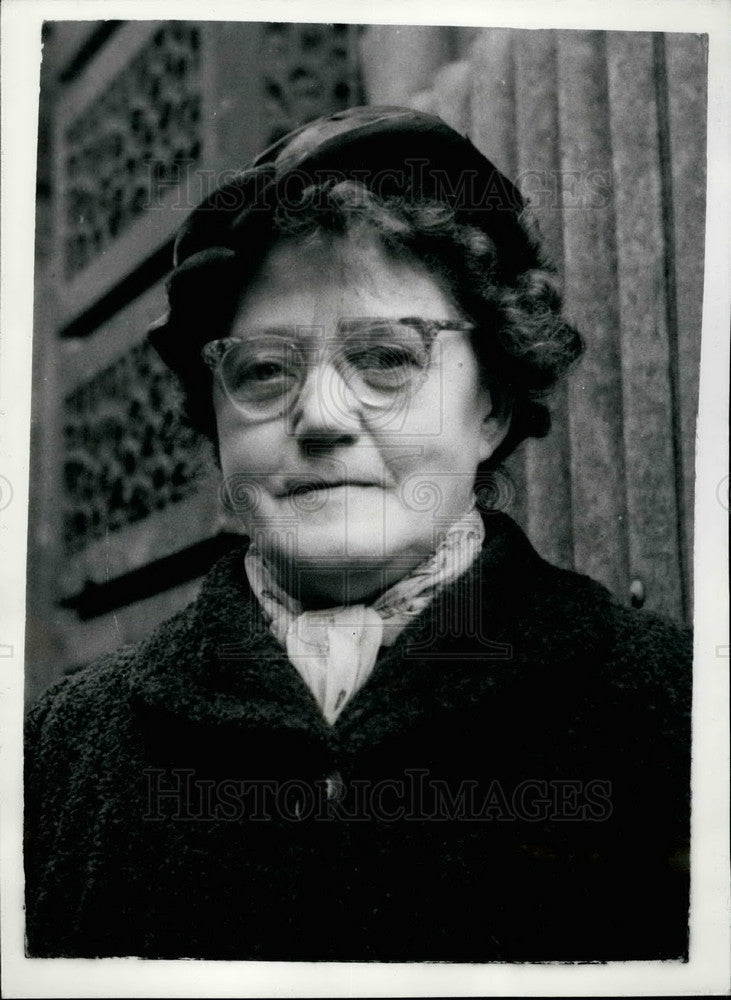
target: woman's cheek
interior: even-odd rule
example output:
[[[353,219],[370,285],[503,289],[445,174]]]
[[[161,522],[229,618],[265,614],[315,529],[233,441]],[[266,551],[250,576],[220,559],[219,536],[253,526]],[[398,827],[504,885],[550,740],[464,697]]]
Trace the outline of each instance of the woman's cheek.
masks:
[[[225,474],[232,473],[249,474],[254,478],[282,469],[283,456],[284,435],[281,429],[274,429],[270,423],[252,426],[242,426],[240,422],[229,419],[221,422],[220,429],[220,447],[222,468]]]

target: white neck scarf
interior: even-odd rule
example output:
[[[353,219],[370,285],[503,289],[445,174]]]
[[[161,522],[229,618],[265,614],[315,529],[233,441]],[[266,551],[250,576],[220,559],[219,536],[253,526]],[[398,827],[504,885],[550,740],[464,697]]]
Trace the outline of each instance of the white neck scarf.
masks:
[[[347,702],[369,677],[375,664],[380,646],[391,646],[408,623],[418,615],[444,587],[466,571],[478,555],[484,539],[484,527],[481,516],[473,505],[469,512],[450,527],[435,553],[383,593],[369,606],[359,604],[305,612],[302,605],[279,586],[254,543],[247,550],[245,566],[249,583],[268,619],[272,633],[286,650],[288,657],[314,695],[328,723],[333,724]]]

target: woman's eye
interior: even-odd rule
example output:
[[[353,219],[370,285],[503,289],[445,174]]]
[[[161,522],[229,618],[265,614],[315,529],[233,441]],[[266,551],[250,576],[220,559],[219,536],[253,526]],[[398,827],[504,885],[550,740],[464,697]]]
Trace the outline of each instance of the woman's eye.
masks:
[[[393,371],[421,367],[420,361],[415,354],[404,349],[388,345],[381,347],[376,347],[358,352],[350,358],[351,363],[360,370]]]
[[[239,375],[247,381],[261,382],[281,378],[286,375],[284,367],[280,362],[274,361],[261,361],[248,365]]]
[[[266,353],[258,354],[245,351],[233,351],[224,361],[222,372],[223,379],[229,393],[242,400],[257,400],[283,394],[289,390],[293,380],[292,367],[278,351],[272,356]]]
[[[423,370],[424,366],[421,360],[413,351],[389,345],[383,347],[370,349],[359,354],[353,366],[365,383],[378,390],[401,390],[411,384],[416,376]]]

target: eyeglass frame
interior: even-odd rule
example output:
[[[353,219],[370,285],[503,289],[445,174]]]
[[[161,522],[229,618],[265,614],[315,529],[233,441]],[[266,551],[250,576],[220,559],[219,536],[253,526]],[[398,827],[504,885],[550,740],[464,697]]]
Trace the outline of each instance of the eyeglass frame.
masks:
[[[234,407],[252,421],[273,419],[282,415],[297,401],[307,380],[306,375],[291,389],[273,398],[279,403],[291,396],[277,411],[266,414],[254,405],[249,409],[234,397],[221,373],[225,358],[233,348],[254,338],[227,336],[208,341],[200,351],[201,358],[214,375],[219,375],[224,391]],[[477,325],[472,321],[455,317],[450,319],[430,319],[422,317],[409,316],[405,317],[368,317],[340,320],[338,330],[353,324],[364,323],[389,325],[394,324],[414,327],[421,335],[428,358],[425,370],[430,366],[434,343],[439,333],[449,331],[472,333]],[[391,397],[377,403],[361,401],[366,406],[372,409],[383,410],[393,406],[395,400],[402,402],[416,391],[412,379],[406,392],[381,389],[385,398],[389,392]],[[269,335],[282,341],[283,346],[301,351],[301,345],[293,339],[280,338],[278,328],[272,327]],[[258,335],[265,340],[268,331],[263,329]],[[349,388],[354,391],[351,383],[345,375]],[[296,328],[312,330],[318,327],[303,327]],[[331,342],[336,343],[338,339],[334,337]],[[421,382],[427,376],[423,372]]]

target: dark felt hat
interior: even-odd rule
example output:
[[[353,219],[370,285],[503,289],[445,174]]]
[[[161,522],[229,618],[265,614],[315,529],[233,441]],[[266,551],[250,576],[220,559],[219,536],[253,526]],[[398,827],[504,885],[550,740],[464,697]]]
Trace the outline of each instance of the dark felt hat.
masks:
[[[519,191],[472,143],[438,117],[407,108],[366,106],[346,110],[311,122],[283,137],[208,197],[192,212],[176,239],[172,274],[168,281],[169,312],[149,329],[149,339],[166,364],[186,381],[200,371],[200,349],[208,341],[224,335],[232,321],[243,274],[265,242],[275,214],[301,206],[303,194],[329,179],[356,179],[383,197],[394,193],[403,198],[435,198],[452,206],[458,220],[484,229],[497,248],[497,279],[510,286],[524,270],[537,266],[536,251],[519,219],[524,203]]]

